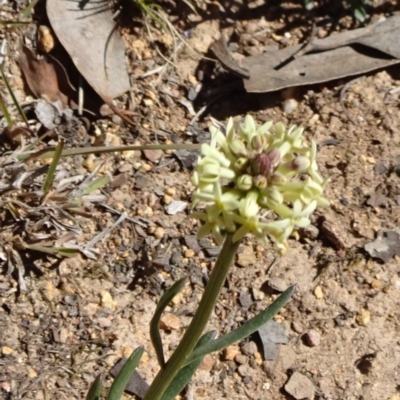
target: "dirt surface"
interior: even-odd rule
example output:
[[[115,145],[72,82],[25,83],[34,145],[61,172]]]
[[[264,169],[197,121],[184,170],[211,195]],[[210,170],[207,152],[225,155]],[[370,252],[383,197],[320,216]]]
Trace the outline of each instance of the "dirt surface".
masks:
[[[135,127],[127,127],[117,115],[87,119],[74,115],[68,123],[62,118],[44,143],[54,145],[63,136],[67,147],[155,143],[197,143],[206,140],[210,116],[222,120],[232,115],[237,122],[248,111],[259,123],[270,120],[305,126],[307,138],[315,140],[319,146],[319,165],[323,175],[332,179],[325,194],[333,205],[316,213],[312,228],[300,233],[300,241],[290,240],[291,252],[281,257],[246,237],[208,327],[225,334],[269,305],[287,286],[296,283],[299,289],[291,301],[275,318],[288,335],[288,344],[279,344],[276,359],[266,361],[258,334],[218,354],[206,357],[181,399],[327,399],[400,400],[400,239],[396,230],[400,225],[400,95],[387,93],[400,85],[400,66],[375,72],[355,81],[346,80],[271,94],[247,95],[235,79],[212,61],[202,59],[194,53],[207,54],[208,47],[220,34],[220,27],[228,40],[234,60],[305,40],[310,29],[303,7],[290,3],[268,8],[261,1],[247,6],[213,3],[199,4],[200,14],[195,16],[185,4],[174,9],[169,19],[186,34],[188,47],[157,29],[149,18],[145,25],[137,12],[130,29],[124,19],[121,30],[126,42],[132,86],[130,95],[118,99],[117,105],[132,110]],[[187,275],[190,282],[167,310],[163,323],[163,338],[167,355],[175,348],[196,307],[219,249],[209,240],[196,241],[196,223],[188,218],[192,187],[188,179],[196,158],[196,152],[129,151],[119,154],[66,157],[58,167],[64,177],[77,177],[77,185],[101,162],[97,176],[110,176],[110,184],[93,194],[104,195],[98,200],[84,201],[90,215],[74,217],[76,244],[85,247],[96,235],[115,224],[115,228],[95,244],[93,258],[80,254],[71,258],[59,258],[17,246],[18,240],[27,241],[42,228],[54,239],[56,228],[48,222],[45,229],[21,218],[15,223],[6,204],[42,185],[44,174],[16,193],[2,192],[1,206],[0,325],[0,399],[83,399],[96,374],[109,371],[121,357],[129,355],[137,346],[144,345],[146,350],[138,371],[149,384],[159,368],[149,338],[149,322],[161,293],[176,280]],[[24,139],[28,144],[45,132],[33,110],[34,103],[16,62],[19,34],[24,34],[33,49],[36,45],[35,26],[46,23],[43,9],[37,7],[37,23],[0,33],[8,44],[4,69],[16,96],[29,117],[32,136]],[[19,169],[14,175],[6,167],[5,158],[22,143],[7,136],[2,118],[2,186],[14,181],[25,170]],[[1,19],[16,19],[22,3],[4,5]],[[16,121],[19,117],[2,80],[1,94]],[[350,13],[339,18],[336,30],[351,28],[353,21]],[[36,224],[47,215],[47,207],[36,212],[24,209]],[[373,17],[389,16],[396,6],[377,7]],[[30,173],[48,162],[32,160],[24,168]],[[372,244],[377,237],[383,237],[383,248]],[[329,25],[322,25],[320,36],[325,35]],[[15,251],[21,256],[21,266],[15,260]],[[105,376],[106,387],[112,378]]]

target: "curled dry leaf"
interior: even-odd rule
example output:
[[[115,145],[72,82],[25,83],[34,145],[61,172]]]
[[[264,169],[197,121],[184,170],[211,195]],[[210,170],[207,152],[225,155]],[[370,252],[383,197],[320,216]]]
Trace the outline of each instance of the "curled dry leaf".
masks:
[[[48,54],[39,60],[29,48],[22,44],[20,54],[18,61],[29,88],[36,97],[44,99],[52,103],[59,101],[64,107],[69,106],[75,109],[76,105],[72,99],[77,98],[76,91],[69,82],[66,72],[60,63]]]
[[[77,69],[92,87],[106,103],[110,103],[111,100],[129,90],[130,84],[125,62],[125,47],[123,39],[118,33],[107,2],[95,3],[88,1],[83,3],[78,1],[50,0],[47,3],[47,13],[52,27],[59,40],[69,54]]]

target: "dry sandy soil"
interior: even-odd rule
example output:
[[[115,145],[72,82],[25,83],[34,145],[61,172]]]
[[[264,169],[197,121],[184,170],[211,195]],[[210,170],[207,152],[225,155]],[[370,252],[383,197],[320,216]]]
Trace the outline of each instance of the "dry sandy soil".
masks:
[[[289,91],[250,95],[214,62],[200,58],[182,44],[176,51],[170,35],[160,33],[149,20],[151,39],[139,16],[132,18],[134,29],[123,29],[133,83],[130,97],[123,98],[118,105],[129,104],[138,115],[132,117],[137,127],[128,127],[117,116],[92,118],[90,123],[76,115],[71,123],[60,122],[46,143],[55,144],[57,135],[65,138],[67,146],[178,142],[197,143],[205,140],[211,116],[224,122],[230,115],[237,121],[250,112],[259,123],[272,119],[306,127],[306,137],[319,143],[319,169],[332,180],[325,193],[332,207],[316,212],[313,228],[301,233],[299,241],[291,240],[291,251],[282,258],[248,238],[243,243],[209,326],[224,334],[266,307],[289,285],[296,283],[299,289],[287,306],[275,317],[288,336],[287,344],[278,344],[275,360],[265,360],[261,341],[257,334],[223,352],[206,358],[180,399],[261,399],[400,400],[400,234],[400,94],[386,94],[400,85],[400,66],[370,73],[348,85],[342,99],[351,121],[340,102],[340,91],[352,78]],[[164,322],[163,337],[167,354],[176,346],[193,313],[218,250],[211,240],[196,241],[196,223],[188,218],[192,187],[188,182],[196,155],[133,151],[124,153],[64,158],[59,168],[68,172],[66,176],[87,175],[100,160],[103,164],[98,174],[111,175],[111,183],[101,190],[102,200],[91,204],[90,218],[76,216],[76,242],[82,246],[117,221],[124,211],[129,216],[97,243],[95,260],[81,254],[71,258],[59,258],[16,246],[24,268],[23,279],[7,260],[18,237],[28,240],[23,234],[24,223],[12,224],[2,197],[3,245],[0,277],[0,399],[82,399],[96,374],[107,371],[140,344],[147,349],[138,370],[148,383],[157,371],[157,362],[149,338],[148,325],[160,294],[177,279],[188,275],[189,284],[169,309]],[[266,8],[262,1],[243,5],[239,2],[224,8],[216,2],[198,5],[202,12],[196,17],[185,4],[171,10],[171,21],[186,33],[187,43],[203,55],[222,30],[227,35],[235,59],[306,40],[310,27],[303,7],[292,4]],[[33,112],[33,103],[25,100],[29,93],[15,60],[18,51],[17,40],[22,31],[35,46],[35,22],[25,27],[0,33],[9,43],[4,69],[19,101],[23,102],[35,137],[44,133]],[[15,19],[21,4],[2,3],[3,18]],[[1,148],[4,155],[18,147],[18,142],[9,139],[3,131]],[[350,12],[338,17],[338,29],[345,29],[353,25]],[[376,8],[374,16],[391,15],[397,5]],[[12,111],[12,102],[2,80],[0,93]],[[170,212],[170,206],[179,200],[188,206],[177,213]],[[174,65],[165,62],[155,46],[169,56],[175,52]],[[44,164],[32,162],[27,167],[30,172]],[[47,22],[39,6],[38,24]],[[161,66],[166,68],[145,77],[140,76]],[[193,116],[205,105],[209,105],[200,116]],[[381,236],[381,243],[365,247]],[[112,381],[106,373],[105,386]],[[284,99],[292,98],[289,109]]]

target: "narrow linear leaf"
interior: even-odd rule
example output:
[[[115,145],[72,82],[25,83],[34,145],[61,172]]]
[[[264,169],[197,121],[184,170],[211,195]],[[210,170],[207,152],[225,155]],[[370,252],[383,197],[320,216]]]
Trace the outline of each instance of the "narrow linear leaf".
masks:
[[[159,329],[159,324],[161,316],[163,312],[172,299],[181,291],[185,284],[187,278],[182,278],[176,282],[169,288],[165,292],[161,298],[158,303],[155,311],[150,323],[150,334],[151,340],[155,350],[158,362],[162,369],[165,365],[165,361],[163,349],[162,341]]]
[[[10,128],[13,124],[13,121],[9,113],[6,105],[0,93],[0,108],[6,120],[8,128],[9,126]]]
[[[13,91],[5,74],[3,68],[3,66],[0,66],[0,73],[4,81],[12,99],[20,115],[27,127],[29,127],[28,121],[25,115],[25,114],[16,98]]]
[[[116,377],[112,384],[107,397],[107,400],[119,400],[122,396],[126,386],[130,378],[134,372],[136,368],[139,363],[144,351],[144,346],[141,346],[135,349],[131,355],[127,360],[122,368]]]
[[[235,330],[227,334],[205,344],[194,350],[192,354],[189,357],[185,365],[187,365],[200,357],[203,357],[207,354],[221,350],[232,344],[241,340],[247,337],[258,330],[263,325],[267,322],[283,307],[287,304],[296,289],[296,285],[293,285],[284,292],[265,310],[251,319]]]
[[[87,395],[86,398],[86,400],[99,400],[100,398],[102,388],[102,384],[103,378],[102,374],[99,374],[91,385]]]
[[[27,25],[31,23],[30,21],[24,21],[6,20],[0,20],[0,25],[10,25],[14,28],[17,28],[22,26]]]
[[[79,253],[80,252],[76,249],[69,248],[55,247],[45,246],[34,244],[29,244],[25,243],[23,244],[24,248],[43,253],[58,256],[70,257],[75,255]]]
[[[191,362],[181,369],[175,378],[174,378],[169,387],[165,392],[161,400],[171,400],[175,398],[186,386],[193,375],[201,363],[204,357],[204,356]],[[198,343],[195,348],[205,345],[214,339],[216,335],[216,331],[210,331],[205,334],[200,338]]]
[[[62,151],[64,146],[64,142],[62,139],[57,145],[56,150],[55,148],[54,156],[51,163],[48,171],[42,188],[45,194],[49,192],[54,176],[56,169],[57,166],[61,157]]]
[[[39,0],[32,0],[30,4],[20,13],[20,15],[22,18],[26,18],[31,15],[32,10],[35,6],[38,1]]]
[[[99,189],[103,187],[109,183],[110,179],[108,176],[105,176],[98,178],[93,181],[84,189],[83,194],[84,195],[90,194],[92,192],[97,189]]]
[[[187,150],[198,150],[202,146],[199,144],[165,144],[163,145],[143,145],[121,146],[113,146],[109,147],[105,146],[97,147],[90,147],[67,149],[62,152],[62,157],[80,155],[109,153],[126,151],[133,150],[178,150],[182,149]],[[52,158],[54,155],[54,149],[52,148],[40,150],[34,153],[25,153],[18,155],[17,159],[20,161],[29,161],[35,159],[42,160],[40,159]]]

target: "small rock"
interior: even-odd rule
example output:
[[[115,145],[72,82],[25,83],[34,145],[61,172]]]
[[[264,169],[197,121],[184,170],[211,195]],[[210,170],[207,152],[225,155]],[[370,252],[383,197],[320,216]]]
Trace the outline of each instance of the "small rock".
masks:
[[[196,235],[186,235],[184,238],[185,243],[187,247],[191,249],[196,253],[200,252],[201,249],[197,240]]]
[[[2,349],[2,354],[5,355],[11,355],[14,351],[13,349],[7,346],[3,346]]]
[[[211,370],[213,367],[213,358],[211,354],[207,354],[202,361],[199,367],[200,370],[207,371],[211,371]]]
[[[159,325],[160,329],[167,331],[175,330],[179,330],[181,326],[181,322],[179,318],[175,315],[171,313],[167,313],[163,314],[160,320],[160,324]]]
[[[237,345],[231,345],[224,349],[223,353],[225,361],[233,361],[238,354],[240,354],[239,346]]]
[[[243,364],[247,363],[248,359],[248,357],[242,354],[239,354],[235,356],[235,362],[239,364]]]
[[[108,291],[105,290],[100,293],[101,297],[101,305],[106,308],[108,308],[112,310],[115,310],[116,306],[116,302]]]
[[[373,279],[371,283],[371,287],[378,290],[382,288],[382,282],[378,279]]]
[[[239,297],[239,301],[240,305],[244,308],[249,308],[253,303],[253,301],[250,295],[251,294],[245,293],[241,293]]]
[[[253,287],[252,289],[252,293],[254,298],[256,301],[260,301],[264,299],[265,297],[265,293],[260,290],[256,289],[258,288]]]
[[[27,367],[28,375],[28,377],[32,379],[32,378],[36,378],[38,375],[38,374],[33,368],[29,367]]]
[[[316,288],[314,290],[314,294],[317,299],[322,299],[323,297],[323,292],[321,287],[320,286],[316,286]]]
[[[237,262],[239,266],[243,267],[247,267],[255,265],[256,259],[252,246],[242,246],[241,249],[242,250],[238,255]]]
[[[187,202],[181,201],[172,201],[165,209],[167,214],[170,215],[174,215],[186,209],[188,205]]]
[[[369,311],[365,309],[361,309],[357,314],[356,318],[356,322],[361,326],[365,326],[370,322],[371,316]]]
[[[247,343],[246,343],[242,346],[241,350],[243,354],[249,356],[253,355],[258,351],[256,343],[252,341],[251,341]]]
[[[154,232],[154,237],[157,239],[162,239],[164,237],[165,233],[165,232],[164,228],[160,227],[157,227]]]
[[[296,110],[298,106],[298,101],[292,98],[293,99],[288,99],[284,101],[282,105],[283,109],[283,112],[286,114],[290,114]]]
[[[158,163],[163,154],[163,151],[161,150],[143,150],[144,155],[147,159],[148,160],[154,163]]]
[[[304,334],[304,340],[307,345],[311,347],[319,346],[320,345],[321,337],[320,333],[317,331],[313,329],[311,329],[311,330]]]
[[[184,253],[184,255],[186,258],[190,258],[194,257],[195,253],[192,249],[186,249]]]
[[[303,326],[299,323],[294,321],[293,323],[292,321],[292,328],[296,333],[301,334],[303,331]]]
[[[268,282],[268,286],[272,289],[279,292],[284,292],[288,287],[287,283],[281,278],[277,277],[272,277]]]
[[[242,377],[250,377],[254,374],[254,370],[248,365],[240,365],[237,370],[239,375]]]
[[[173,197],[167,194],[164,194],[163,199],[163,203],[166,205],[170,204],[173,200]]]
[[[69,332],[67,328],[61,328],[59,334],[59,342],[63,344],[67,343],[69,336]]]
[[[287,393],[288,393],[292,396],[297,400],[308,399],[313,399],[315,390],[313,383],[305,376],[295,371],[287,383],[286,383],[284,387]]]
[[[100,317],[96,319],[98,323],[101,328],[107,328],[111,327],[112,323],[113,322],[109,319],[105,317]]]

